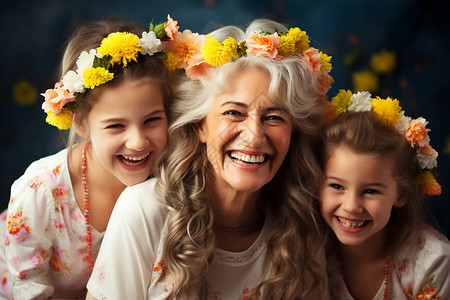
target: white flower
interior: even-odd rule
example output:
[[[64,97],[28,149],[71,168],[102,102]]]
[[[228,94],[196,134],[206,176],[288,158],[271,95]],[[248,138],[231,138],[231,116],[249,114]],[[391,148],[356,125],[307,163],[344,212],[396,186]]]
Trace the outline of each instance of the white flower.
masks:
[[[155,32],[151,31],[149,32],[144,32],[142,33],[142,37],[140,40],[140,44],[142,48],[143,49],[141,53],[145,56],[147,54],[152,55],[163,50],[164,46],[161,42],[156,36]]]
[[[71,70],[65,74],[61,81],[66,89],[73,93],[78,92],[76,93],[81,93],[85,91],[85,89],[83,83],[83,76]]]
[[[427,122],[425,118],[421,117],[420,117],[416,119],[422,123],[422,127],[425,128],[427,127],[425,126],[427,126],[429,122],[428,121]]]
[[[416,158],[418,165],[423,169],[432,169],[436,167],[437,167],[437,158],[438,154],[436,151],[435,154],[431,156],[427,156],[417,151]]]
[[[412,120],[412,118],[407,116],[405,116],[405,112],[403,111],[401,111],[399,119],[399,121],[396,126],[396,128],[400,133],[405,134],[405,131],[408,127]]]
[[[353,103],[348,107],[348,111],[362,112],[363,111],[370,111],[372,107],[371,99],[371,95],[369,92],[365,91],[363,92],[356,92],[358,93],[352,95],[350,99]]]
[[[95,49],[91,49],[89,52],[83,51],[79,56],[76,63],[78,68],[77,71],[78,74],[83,74],[85,70],[89,69],[93,67],[93,62],[95,57],[97,57],[101,58],[101,54],[97,53]]]

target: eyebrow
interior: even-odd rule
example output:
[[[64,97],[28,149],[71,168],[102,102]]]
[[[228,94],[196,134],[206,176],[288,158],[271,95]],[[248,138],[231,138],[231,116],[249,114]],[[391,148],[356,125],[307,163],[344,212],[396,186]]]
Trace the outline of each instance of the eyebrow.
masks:
[[[120,122],[124,120],[126,118],[108,118],[110,119],[101,120],[100,123],[109,123]],[[163,109],[159,109],[161,110],[156,110],[152,112],[145,116],[145,120],[146,119],[155,115],[157,115],[161,113],[165,113],[165,110]]]
[[[229,105],[236,105],[241,107],[245,109],[248,109],[248,105],[244,103],[236,101],[227,101],[222,104],[221,107]],[[286,110],[280,107],[279,107],[273,106],[275,107],[268,107],[264,109],[264,112],[274,112],[272,111],[286,112]]]

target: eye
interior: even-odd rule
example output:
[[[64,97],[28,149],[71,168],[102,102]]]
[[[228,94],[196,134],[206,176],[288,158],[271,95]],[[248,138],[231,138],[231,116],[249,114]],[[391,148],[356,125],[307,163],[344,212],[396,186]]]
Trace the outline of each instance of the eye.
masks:
[[[224,112],[224,115],[233,116],[240,116],[244,115],[240,112],[236,110],[228,110]]]
[[[158,121],[163,119],[160,117],[151,117],[153,118],[149,118],[145,120],[145,123],[150,123]]]
[[[378,190],[374,189],[367,189],[363,191],[365,192],[363,193],[373,195],[377,194],[381,194],[380,193]]]
[[[107,129],[112,129],[124,127],[123,126],[122,124],[112,124],[105,127]]]
[[[342,185],[334,183],[330,183],[332,184],[329,184],[329,188],[330,187],[333,189],[339,190],[343,190],[344,188]]]
[[[261,119],[263,119],[263,121],[269,121],[280,122],[284,122],[284,118],[278,115],[267,115],[269,116],[265,116]]]

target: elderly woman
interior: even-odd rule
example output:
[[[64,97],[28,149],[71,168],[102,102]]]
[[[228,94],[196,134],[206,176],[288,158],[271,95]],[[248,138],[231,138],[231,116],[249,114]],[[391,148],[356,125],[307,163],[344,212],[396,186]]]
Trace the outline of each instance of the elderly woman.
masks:
[[[326,299],[327,283],[317,224],[316,194],[320,181],[320,172],[313,154],[312,141],[316,135],[324,113],[323,98],[329,86],[329,57],[309,46],[308,36],[297,28],[289,30],[280,24],[267,20],[257,20],[252,23],[245,33],[237,27],[224,27],[205,37],[187,31],[175,33],[171,43],[187,39],[187,34],[196,39],[202,37],[202,59],[188,63],[178,60],[178,67],[184,68],[187,75],[197,80],[186,79],[177,85],[168,149],[160,165],[158,178],[127,188],[118,201],[111,218],[95,268],[88,285],[89,299]],[[169,54],[168,63],[173,62],[173,55],[179,55],[177,45],[168,45]]]

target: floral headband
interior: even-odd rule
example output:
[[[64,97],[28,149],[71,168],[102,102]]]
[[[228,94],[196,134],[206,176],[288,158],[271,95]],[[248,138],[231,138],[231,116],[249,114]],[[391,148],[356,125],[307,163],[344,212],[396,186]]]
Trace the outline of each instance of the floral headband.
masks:
[[[405,115],[405,113],[400,106],[398,100],[390,98],[382,99],[380,97],[372,98],[370,93],[365,91],[354,94],[348,90],[339,90],[339,92],[331,101],[332,110],[331,114],[332,118],[348,111],[360,112],[371,111],[376,114],[378,122],[387,127],[398,131],[405,136],[407,141],[416,152],[415,160],[421,169],[432,169],[437,167],[437,162],[438,152],[430,146],[430,138],[428,132],[431,130],[426,128],[428,121],[421,117],[414,119]],[[437,182],[433,174],[426,170],[421,172],[418,179],[418,183],[425,194],[432,195],[441,195],[441,187]]]
[[[193,80],[197,80],[204,76],[213,68],[235,60],[241,57],[253,55],[267,57],[278,60],[295,55],[306,61],[310,66],[313,73],[317,79],[321,95],[325,95],[333,82],[333,78],[329,74],[331,67],[331,57],[309,46],[309,38],[305,31],[301,31],[298,27],[292,28],[287,32],[280,32],[270,33],[266,32],[253,34],[248,39],[238,43],[231,36],[220,43],[211,35],[201,35],[197,33],[193,33],[187,29],[182,32],[178,31],[177,21],[173,21],[169,15],[166,24],[168,39],[165,50],[168,56],[167,63],[169,70],[184,69],[187,76]]]
[[[164,46],[162,40],[169,39],[165,32],[165,22],[155,26],[150,22],[150,27],[148,32],[143,31],[141,39],[133,33],[125,32],[115,32],[110,34],[102,40],[101,44],[97,49],[92,49],[88,52],[84,50],[80,55],[76,63],[77,67],[76,71],[70,70],[63,77],[61,81],[56,83],[54,89],[48,89],[40,95],[45,96],[45,101],[42,105],[43,110],[47,113],[46,122],[62,130],[69,129],[72,124],[71,112],[75,110],[79,102],[83,93],[88,89],[93,89],[112,80],[115,74],[109,71],[114,64],[123,65],[124,69],[131,60],[137,61],[138,54],[154,56],[160,59],[167,59],[167,55],[163,52]]]

